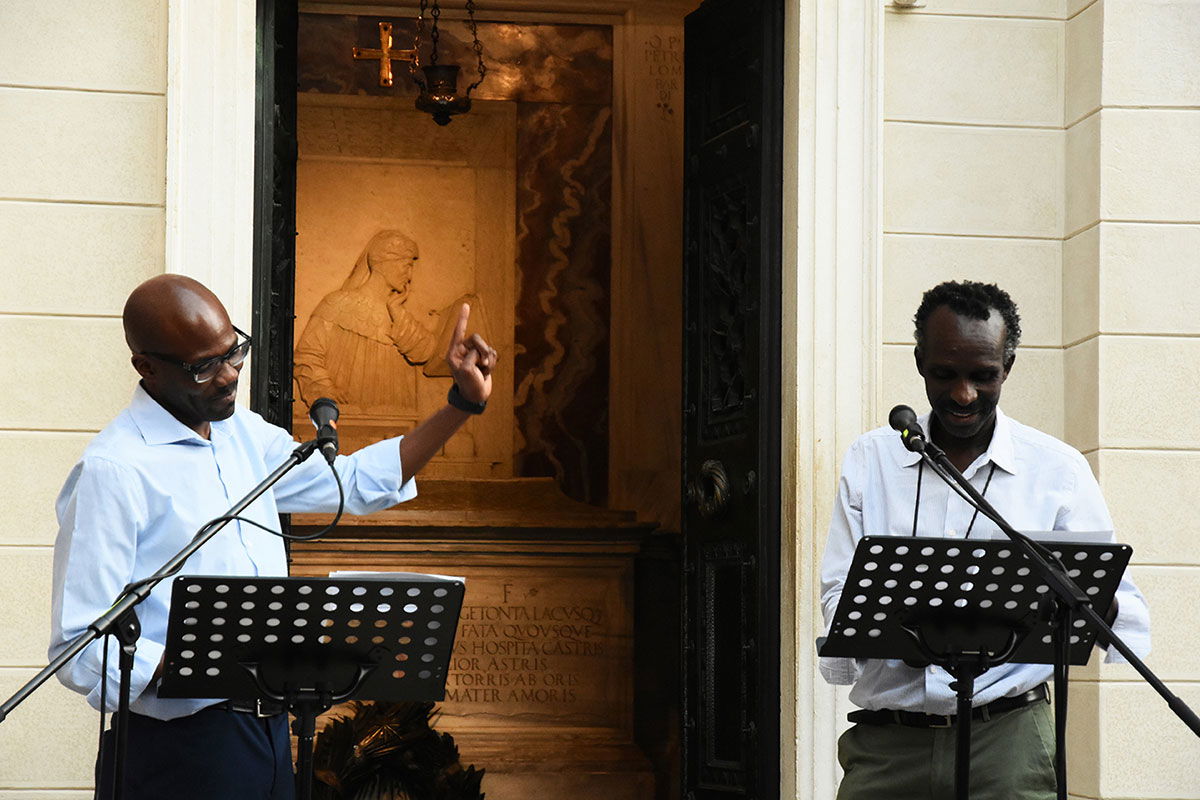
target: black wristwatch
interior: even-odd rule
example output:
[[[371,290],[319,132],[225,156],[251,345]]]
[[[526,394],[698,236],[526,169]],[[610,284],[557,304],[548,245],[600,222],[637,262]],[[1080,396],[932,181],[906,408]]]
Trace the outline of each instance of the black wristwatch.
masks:
[[[483,413],[486,407],[486,401],[479,403],[473,402],[465,398],[461,393],[456,384],[452,384],[447,396],[447,402],[453,407],[464,412],[476,415]]]

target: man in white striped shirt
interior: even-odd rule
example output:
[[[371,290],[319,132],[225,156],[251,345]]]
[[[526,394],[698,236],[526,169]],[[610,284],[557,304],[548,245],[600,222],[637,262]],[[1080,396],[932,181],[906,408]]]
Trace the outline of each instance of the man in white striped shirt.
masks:
[[[1088,463],[1076,449],[1004,415],[998,407],[1001,389],[1014,364],[1021,326],[1015,305],[1006,292],[991,284],[947,282],[927,291],[916,315],[916,366],[924,381],[932,412],[919,422],[951,461],[1017,530],[1112,531],[1112,521]],[[901,661],[824,658],[820,672],[832,684],[854,684],[849,698],[863,710],[849,715],[856,724],[839,739],[839,759],[845,771],[838,799],[954,797],[955,728],[945,726],[957,703],[950,674],[937,666],[913,667]],[[822,604],[827,624],[832,621],[857,542],[866,534],[966,539],[996,536],[997,529],[922,465],[919,455],[905,449],[896,431],[882,427],[857,439],[845,457],[822,567]],[[1049,800],[1055,797],[1054,726],[1045,683],[1053,671],[1049,665],[1007,664],[990,669],[976,680],[972,729],[971,797],[975,800]],[[1126,575],[1107,616],[1115,631],[1140,655],[1149,651],[1149,618],[1144,598]]]

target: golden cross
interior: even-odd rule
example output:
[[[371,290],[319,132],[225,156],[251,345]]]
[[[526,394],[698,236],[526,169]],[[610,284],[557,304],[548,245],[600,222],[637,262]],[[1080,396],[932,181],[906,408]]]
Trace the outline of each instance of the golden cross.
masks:
[[[379,22],[380,44],[380,49],[372,49],[353,47],[353,59],[358,60],[369,60],[378,59],[380,63],[380,86],[389,87],[393,86],[392,60],[413,62],[416,57],[416,50],[392,50],[392,23]]]

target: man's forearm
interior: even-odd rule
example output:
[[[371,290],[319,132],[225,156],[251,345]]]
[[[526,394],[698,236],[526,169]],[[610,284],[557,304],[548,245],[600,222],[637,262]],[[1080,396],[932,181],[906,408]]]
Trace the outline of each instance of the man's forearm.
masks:
[[[471,415],[448,404],[423,421],[401,439],[399,446],[402,472],[402,479],[406,481],[418,473],[443,446],[452,435],[459,430]]]

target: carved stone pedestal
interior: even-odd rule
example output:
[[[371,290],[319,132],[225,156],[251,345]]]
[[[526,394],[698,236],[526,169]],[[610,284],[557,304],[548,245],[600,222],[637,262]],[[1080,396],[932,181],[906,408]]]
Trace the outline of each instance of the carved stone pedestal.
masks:
[[[654,773],[633,738],[633,597],[634,559],[650,526],[636,523],[632,515],[580,505],[560,495],[550,479],[419,481],[420,498],[369,518],[346,518],[334,536],[294,546],[292,574],[318,576],[334,570],[415,571],[465,576],[466,593],[438,728],[454,735],[464,762],[487,770],[483,786],[489,800],[525,800],[541,798],[648,800],[654,795]],[[324,518],[297,515],[293,521],[298,533],[312,532]]]

